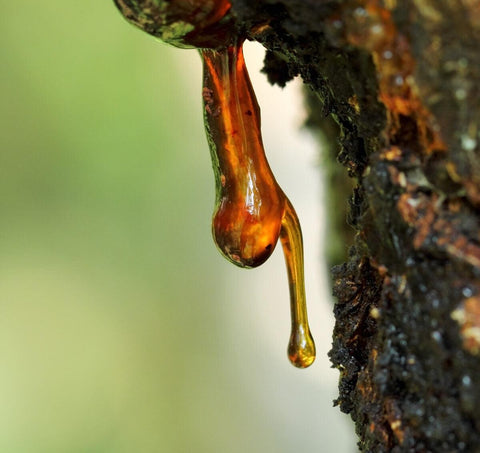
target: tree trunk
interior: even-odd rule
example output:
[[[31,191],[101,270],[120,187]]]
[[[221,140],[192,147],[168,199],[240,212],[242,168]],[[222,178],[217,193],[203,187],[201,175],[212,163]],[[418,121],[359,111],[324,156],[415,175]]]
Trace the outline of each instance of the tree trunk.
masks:
[[[250,37],[268,48],[265,70],[271,82],[282,85],[299,73],[311,90],[308,101],[312,111],[310,125],[324,129],[334,150],[337,131],[339,144],[337,159],[355,182],[348,209],[348,220],[355,234],[349,234],[337,219],[347,201],[335,196],[335,228],[351,246],[346,262],[333,268],[336,324],[333,336],[332,362],[340,371],[340,394],[336,404],[355,421],[361,451],[425,452],[480,451],[480,359],[480,105],[480,2],[476,0],[261,0],[232,0],[233,12]],[[351,182],[335,175],[331,194],[343,194]]]

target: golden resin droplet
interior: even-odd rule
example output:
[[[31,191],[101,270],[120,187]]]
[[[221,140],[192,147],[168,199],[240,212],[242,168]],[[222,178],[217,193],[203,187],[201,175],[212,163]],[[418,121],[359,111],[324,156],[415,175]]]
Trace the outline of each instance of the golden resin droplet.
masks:
[[[225,257],[238,266],[251,268],[262,264],[272,253],[280,237],[284,253],[289,280],[292,322],[292,331],[288,348],[289,359],[296,367],[305,368],[312,364],[315,358],[315,347],[309,328],[306,307],[303,264],[303,244],[301,230],[295,210],[277,183],[270,168],[264,152],[260,128],[260,110],[246,69],[241,43],[220,50],[204,49],[200,50],[204,63],[204,78],[203,95],[205,110],[205,124],[211,151],[216,183],[216,200],[212,226],[215,243]]]
[[[304,281],[303,250],[303,242],[301,230],[298,218],[291,203],[287,199],[287,204],[284,216],[282,220],[281,240],[287,269],[289,283],[291,315],[291,333],[288,348],[288,356],[291,363],[295,366],[301,368],[305,368],[309,366],[314,362],[316,354],[315,344],[311,334],[308,322]]]
[[[229,13],[231,5],[229,0],[113,0],[127,20],[148,33],[176,46],[199,48],[204,65],[203,91],[205,127],[210,148],[216,184],[216,200],[212,226],[215,243],[223,255],[233,263],[241,267],[253,268],[262,264],[273,252],[279,238],[283,248],[289,280],[292,330],[288,347],[288,357],[294,366],[304,368],[312,364],[315,358],[315,347],[308,324],[305,295],[303,261],[303,244],[301,230],[295,210],[277,183],[270,168],[264,152],[260,128],[260,110],[245,65],[241,41],[237,40],[234,19]]]

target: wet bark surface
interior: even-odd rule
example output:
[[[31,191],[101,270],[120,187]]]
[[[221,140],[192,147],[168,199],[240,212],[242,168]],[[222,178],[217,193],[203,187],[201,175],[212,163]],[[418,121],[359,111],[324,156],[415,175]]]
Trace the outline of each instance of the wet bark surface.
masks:
[[[348,207],[348,221],[355,236],[342,235],[351,247],[345,262],[336,264],[332,272],[336,322],[330,358],[340,372],[339,397],[335,403],[354,420],[361,450],[375,452],[480,452],[480,281],[480,3],[476,0],[366,0],[362,1],[292,0],[232,0],[234,17],[250,39],[260,41],[268,50],[264,68],[271,82],[283,85],[298,73],[310,89],[311,126],[323,128],[337,154],[338,166],[343,165],[355,186],[344,205]],[[341,193],[350,183],[336,179],[331,191]]]

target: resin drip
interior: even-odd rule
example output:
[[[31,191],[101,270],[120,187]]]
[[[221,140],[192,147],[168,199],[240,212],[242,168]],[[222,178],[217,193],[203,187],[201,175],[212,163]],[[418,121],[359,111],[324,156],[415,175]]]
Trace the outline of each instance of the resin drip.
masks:
[[[261,265],[272,253],[280,237],[284,253],[289,281],[292,329],[288,349],[289,360],[297,367],[304,368],[312,364],[315,358],[315,347],[308,324],[304,283],[302,235],[298,219],[292,205],[278,185],[268,164],[263,147],[260,128],[260,110],[245,65],[241,43],[238,39],[233,17],[229,13],[231,3],[227,0],[114,0],[116,5],[127,20],[148,33],[178,47],[192,47],[200,49],[204,67],[203,94],[207,137],[211,151],[216,184],[216,201],[212,227],[215,243],[225,257],[238,266],[250,268]]]
[[[289,359],[297,367],[308,367],[315,359],[315,348],[308,324],[306,308],[303,268],[303,249],[301,229],[294,208],[277,183],[270,168],[264,152],[260,129],[260,112],[244,61],[241,43],[220,50],[204,49],[199,50],[204,62],[204,75],[203,96],[205,108],[205,121],[207,136],[211,151],[216,184],[216,202],[212,226],[214,239],[221,253],[233,263],[241,267],[255,267],[263,263],[272,253],[279,238],[282,244],[288,272],[291,305],[292,329],[288,350]]]

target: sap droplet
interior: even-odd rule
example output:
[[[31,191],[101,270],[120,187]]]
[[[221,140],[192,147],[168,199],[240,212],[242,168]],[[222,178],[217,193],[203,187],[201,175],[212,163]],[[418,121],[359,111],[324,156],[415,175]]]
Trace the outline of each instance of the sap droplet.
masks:
[[[295,210],[277,183],[270,168],[264,152],[260,128],[260,112],[244,61],[241,43],[220,50],[204,49],[200,50],[204,63],[204,85],[219,104],[222,113],[217,117],[205,115],[206,130],[208,135],[216,179],[216,201],[212,228],[215,242],[223,255],[234,264],[249,268],[259,266],[272,254],[277,242],[281,240],[286,262],[290,290],[292,329],[288,349],[289,360],[296,366],[303,368],[313,363],[315,356],[315,346],[309,330],[306,307],[303,266],[303,244],[300,226]],[[229,181],[228,188],[223,182],[225,177]],[[204,103],[209,102],[204,95]]]
[[[303,260],[303,242],[299,221],[292,205],[277,183],[270,168],[264,152],[260,128],[260,112],[244,61],[241,42],[234,35],[236,28],[232,25],[233,18],[228,16],[230,5],[229,0],[214,0],[207,2],[200,0],[163,0],[143,6],[136,0],[115,0],[116,5],[128,20],[145,31],[179,47],[198,47],[204,64],[203,85],[204,118],[216,183],[216,201],[212,224],[214,240],[221,253],[236,266],[251,268],[258,266],[268,259],[280,239],[283,248],[289,281],[292,327],[288,349],[288,357],[295,366],[305,368],[312,364],[315,358],[315,345],[309,329],[306,307]]]

